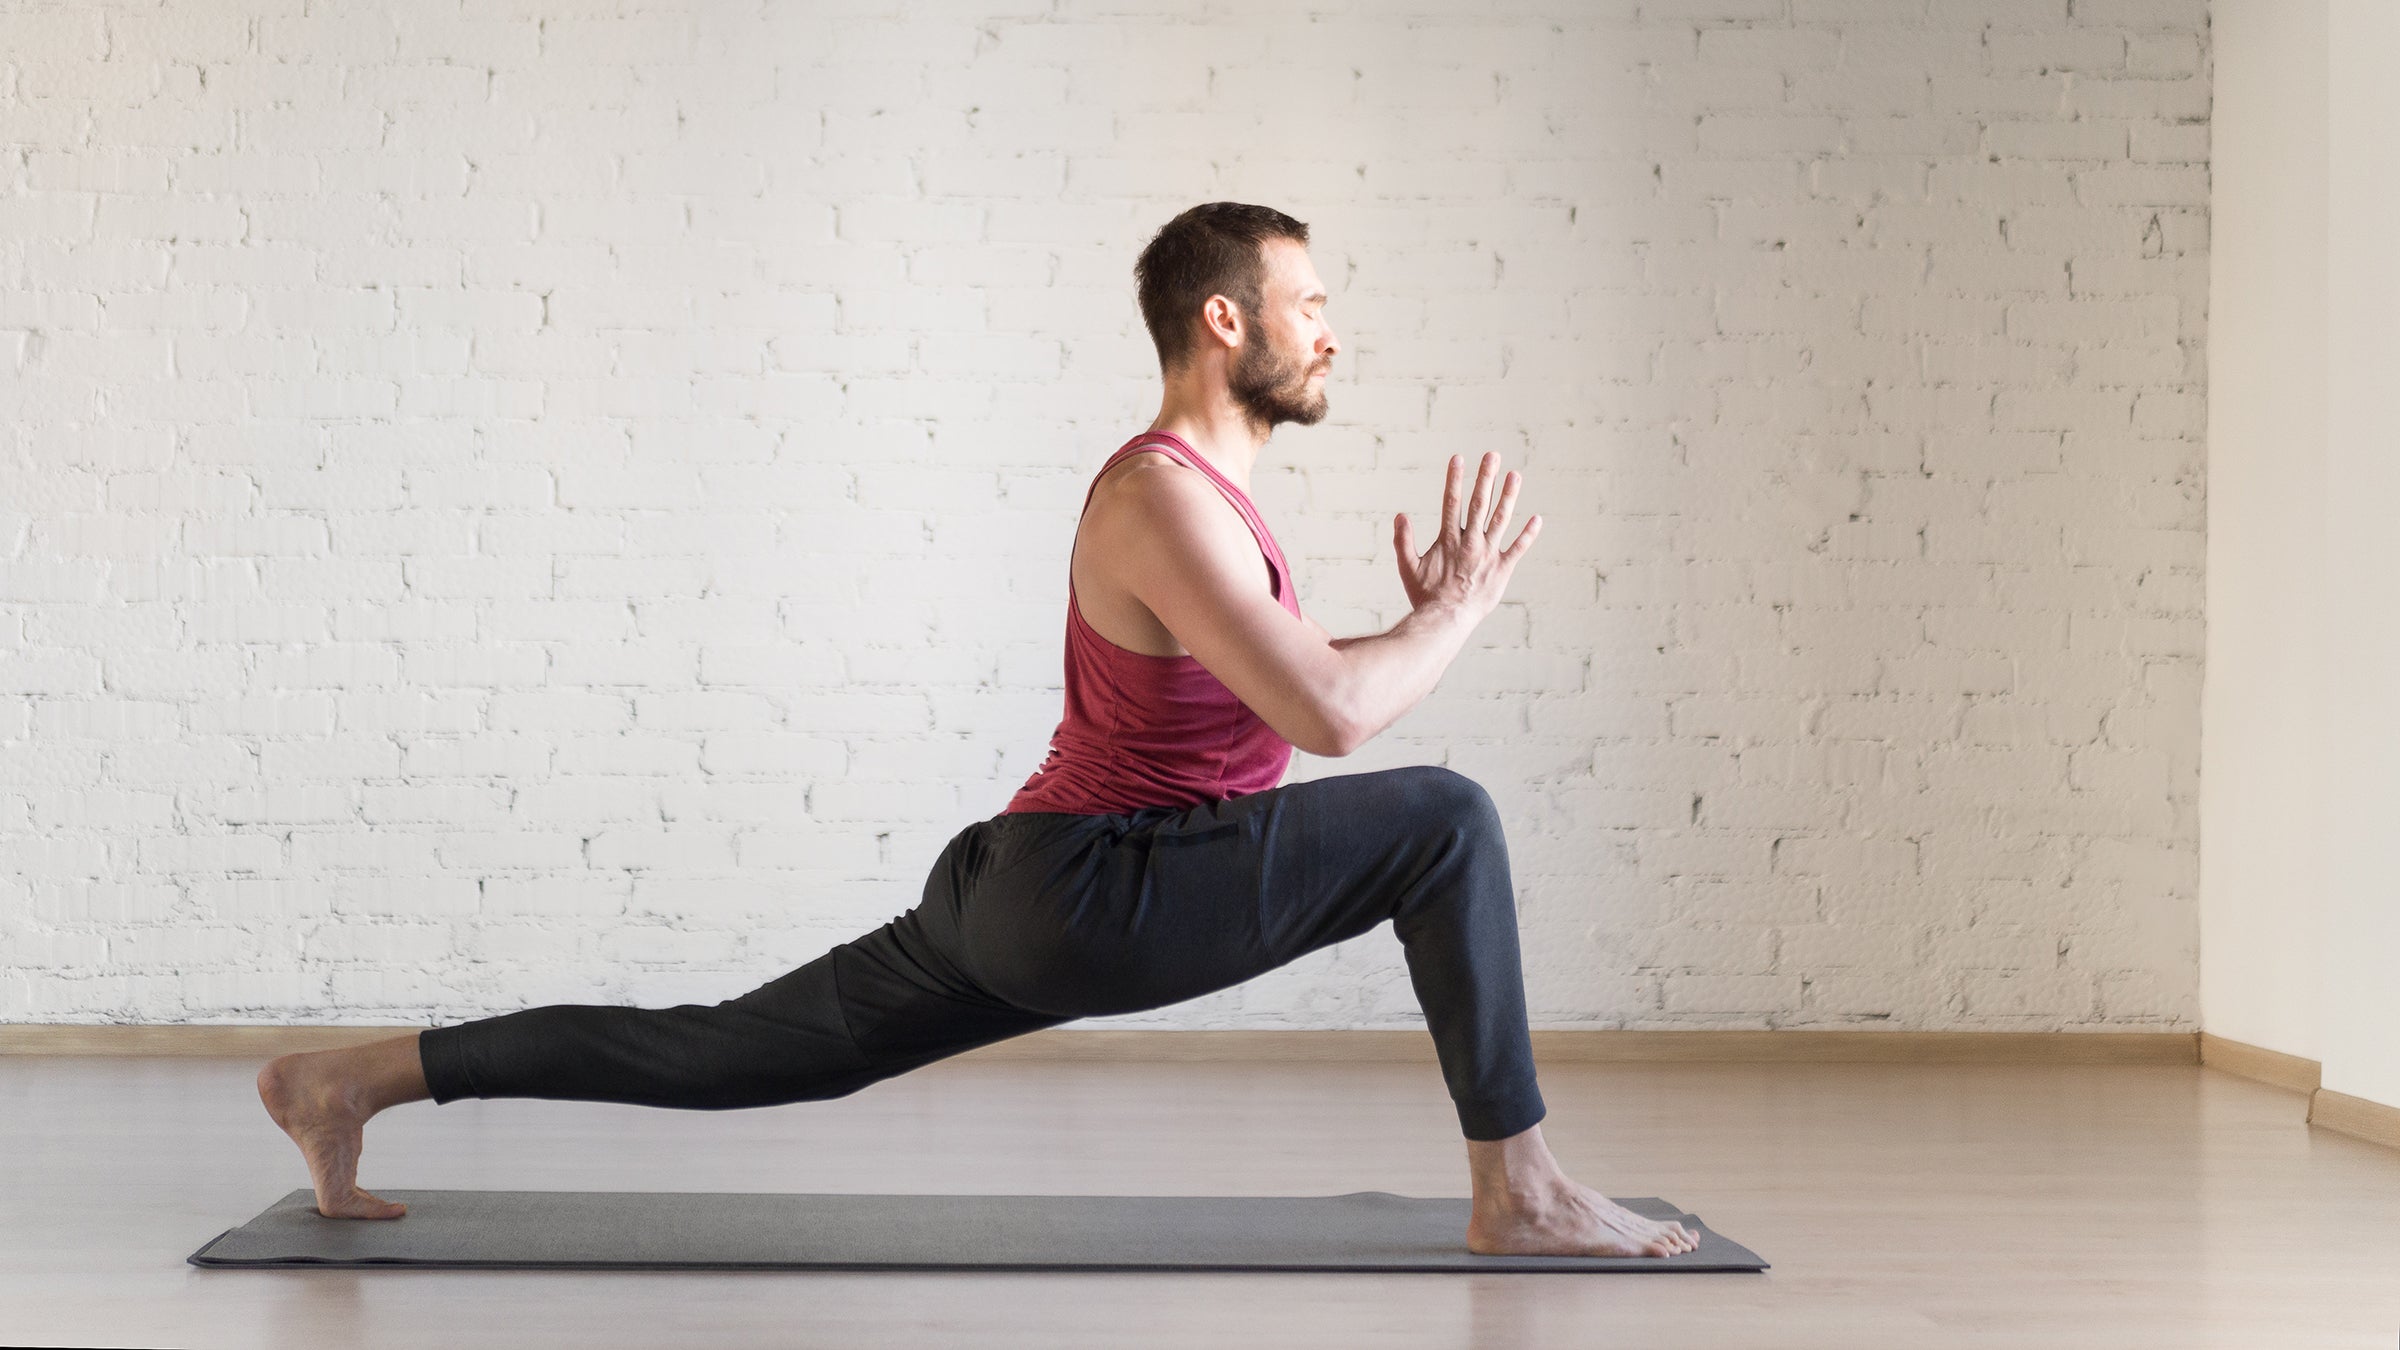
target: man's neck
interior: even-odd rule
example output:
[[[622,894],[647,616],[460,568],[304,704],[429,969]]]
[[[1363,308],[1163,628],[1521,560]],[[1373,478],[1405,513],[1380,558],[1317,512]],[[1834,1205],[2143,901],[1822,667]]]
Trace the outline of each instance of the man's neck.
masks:
[[[1267,439],[1252,432],[1245,419],[1228,406],[1219,410],[1199,410],[1168,403],[1148,429],[1175,435],[1207,460],[1209,464],[1244,493],[1249,494],[1252,470]]]

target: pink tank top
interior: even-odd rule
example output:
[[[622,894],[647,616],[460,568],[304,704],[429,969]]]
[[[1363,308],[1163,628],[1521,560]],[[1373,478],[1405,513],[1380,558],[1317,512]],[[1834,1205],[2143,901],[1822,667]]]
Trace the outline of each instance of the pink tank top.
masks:
[[[1278,785],[1294,749],[1191,655],[1155,656],[1119,647],[1090,627],[1076,605],[1070,556],[1068,609],[1064,655],[1065,714],[1052,738],[1048,756],[1002,811],[1114,814],[1160,805],[1184,806],[1243,796]],[[1205,474],[1243,515],[1268,560],[1275,596],[1290,614],[1300,614],[1286,559],[1247,495],[1177,436],[1152,430],[1135,437],[1103,463],[1086,494],[1085,509],[1099,479],[1129,453],[1159,451]]]

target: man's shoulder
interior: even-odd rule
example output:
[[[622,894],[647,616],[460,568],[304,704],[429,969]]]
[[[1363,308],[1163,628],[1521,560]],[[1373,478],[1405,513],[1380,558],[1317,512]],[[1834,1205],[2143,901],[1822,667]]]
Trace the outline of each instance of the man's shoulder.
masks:
[[[1126,455],[1103,473],[1096,483],[1095,502],[1100,496],[1120,493],[1131,484],[1141,484],[1146,489],[1162,483],[1173,483],[1205,477],[1194,469],[1163,450],[1140,450]]]
[[[1162,452],[1144,451],[1128,455],[1104,475],[1092,496],[1091,511],[1102,529],[1150,533],[1162,529],[1196,528],[1213,535],[1222,535],[1243,522],[1206,474]]]

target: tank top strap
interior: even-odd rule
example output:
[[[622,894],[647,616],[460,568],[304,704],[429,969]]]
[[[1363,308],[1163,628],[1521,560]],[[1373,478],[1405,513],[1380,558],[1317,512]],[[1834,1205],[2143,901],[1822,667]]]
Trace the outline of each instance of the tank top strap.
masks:
[[[1264,523],[1248,496],[1187,443],[1170,433],[1152,431],[1138,435],[1114,452],[1095,473],[1086,494],[1086,508],[1099,482],[1123,457],[1146,450],[1160,452],[1203,474],[1234,504],[1256,534],[1265,535]]]
[[[1094,473],[1088,486],[1085,504],[1086,508],[1100,481],[1126,456],[1148,450],[1164,453],[1190,468],[1192,459],[1197,458],[1179,439],[1162,433],[1147,432],[1133,438],[1113,452]]]

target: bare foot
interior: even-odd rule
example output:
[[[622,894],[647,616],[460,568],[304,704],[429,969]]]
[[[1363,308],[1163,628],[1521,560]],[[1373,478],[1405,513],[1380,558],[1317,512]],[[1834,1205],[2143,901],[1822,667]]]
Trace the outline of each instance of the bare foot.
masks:
[[[1562,1177],[1534,1201],[1476,1205],[1467,1232],[1467,1248],[1476,1254],[1634,1256],[1669,1256],[1697,1249],[1697,1237],[1678,1222],[1655,1220],[1633,1213],[1592,1189]]]
[[[319,1214],[332,1218],[395,1219],[407,1213],[406,1204],[386,1201],[356,1186],[356,1172],[363,1145],[363,1125],[373,1114],[345,1084],[339,1071],[345,1050],[287,1054],[270,1061],[258,1074],[257,1087],[271,1119],[300,1147],[312,1177]]]

